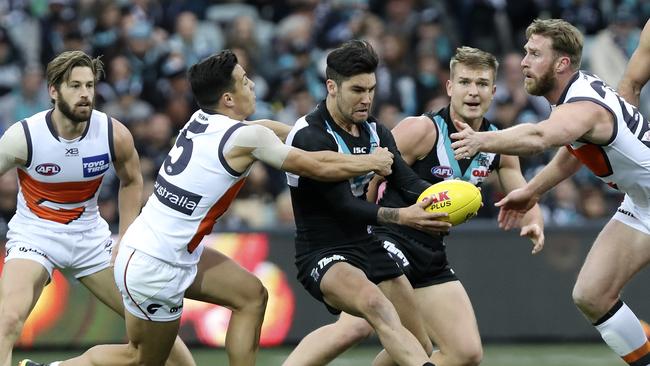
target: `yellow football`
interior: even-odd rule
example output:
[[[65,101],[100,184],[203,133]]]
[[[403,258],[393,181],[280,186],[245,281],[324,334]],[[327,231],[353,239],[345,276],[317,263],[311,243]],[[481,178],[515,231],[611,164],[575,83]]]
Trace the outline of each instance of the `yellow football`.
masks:
[[[433,201],[425,210],[431,212],[440,212],[449,214],[446,220],[450,222],[453,226],[461,224],[473,217],[476,216],[477,212],[481,206],[482,198],[480,190],[473,184],[460,180],[447,180],[435,184],[423,191],[417,201],[421,201],[426,197],[432,197]]]

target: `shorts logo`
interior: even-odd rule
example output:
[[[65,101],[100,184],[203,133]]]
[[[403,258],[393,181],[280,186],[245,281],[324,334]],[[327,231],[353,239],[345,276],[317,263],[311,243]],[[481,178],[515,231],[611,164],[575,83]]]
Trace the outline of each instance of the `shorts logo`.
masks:
[[[313,280],[317,282],[318,281],[320,277],[320,272],[319,274],[318,268],[313,268],[311,271],[310,275],[313,279]]]
[[[154,185],[154,192],[156,196],[161,203],[174,210],[189,216],[191,216],[193,212],[202,198],[202,196],[193,193],[182,189],[166,181],[163,177],[159,175]]]
[[[162,305],[160,304],[151,304],[145,309],[147,309],[147,313],[148,312],[151,314],[155,314],[160,307],[161,309]]]
[[[176,313],[183,308],[183,304],[181,304],[181,305],[173,307],[170,308],[169,312],[173,314]]]
[[[344,257],[340,255],[331,255],[333,256],[326,257],[319,260],[318,263],[319,268],[322,269],[329,264],[334,261],[346,261],[348,260]]]
[[[436,177],[445,179],[452,176],[453,174],[453,170],[451,167],[447,166],[436,166],[432,168],[431,169],[431,173]]]
[[[403,253],[399,248],[397,248],[395,244],[388,241],[384,241],[383,246],[394,260],[400,264],[400,267],[406,267],[410,265],[410,263]]]
[[[617,212],[619,212],[630,217],[635,218],[635,216],[630,212],[624,209],[620,208],[619,209],[618,207]]]
[[[61,170],[60,166],[56,164],[52,163],[45,163],[39,165],[35,167],[36,172],[42,175],[46,176],[50,176],[58,174]]]
[[[41,256],[47,258],[47,255],[43,252],[37,249],[32,248],[28,247],[20,246],[19,248],[18,246],[18,251],[24,253],[33,253]]]
[[[82,158],[83,172],[83,177],[91,177],[99,175],[109,169],[110,163],[108,154],[104,154],[100,155]]]

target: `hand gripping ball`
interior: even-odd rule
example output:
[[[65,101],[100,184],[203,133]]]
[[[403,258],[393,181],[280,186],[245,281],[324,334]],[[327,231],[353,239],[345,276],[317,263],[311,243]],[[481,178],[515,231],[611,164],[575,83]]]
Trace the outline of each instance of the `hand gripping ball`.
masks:
[[[476,216],[477,212],[481,206],[482,198],[480,190],[473,184],[460,180],[447,180],[435,184],[423,191],[417,201],[421,201],[426,197],[431,196],[433,201],[430,206],[425,208],[426,211],[440,213],[447,213],[449,216],[445,219],[455,226],[461,224],[473,217]]]

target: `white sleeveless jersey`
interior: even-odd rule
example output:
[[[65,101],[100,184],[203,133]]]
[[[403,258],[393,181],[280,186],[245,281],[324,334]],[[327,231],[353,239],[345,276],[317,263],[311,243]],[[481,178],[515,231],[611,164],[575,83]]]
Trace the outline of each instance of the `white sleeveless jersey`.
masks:
[[[112,120],[105,114],[94,109],[84,132],[79,138],[69,141],[57,136],[51,118],[52,110],[37,113],[21,122],[27,140],[28,154],[26,165],[17,169],[19,185],[16,213],[9,225],[28,225],[56,232],[69,232],[84,231],[106,223],[99,215],[97,200],[103,177],[110,167],[114,158]]]
[[[224,157],[224,147],[234,131],[245,124],[222,115],[212,115],[198,110],[180,132],[175,144],[160,169],[151,195],[141,213],[127,231],[122,243],[127,246],[164,261],[183,266],[197,264],[201,251],[197,247],[205,235],[210,233],[215,222],[227,209],[243,185],[248,172],[239,173],[230,167]]]
[[[650,208],[650,124],[639,112],[637,108],[628,103],[614,90],[597,77],[584,71],[579,71],[570,82],[559,100],[559,104],[581,101],[591,101],[607,109],[614,117],[614,127],[613,134],[607,144],[599,145],[580,140],[567,145],[567,149],[603,181],[609,185],[627,194],[637,207]]]

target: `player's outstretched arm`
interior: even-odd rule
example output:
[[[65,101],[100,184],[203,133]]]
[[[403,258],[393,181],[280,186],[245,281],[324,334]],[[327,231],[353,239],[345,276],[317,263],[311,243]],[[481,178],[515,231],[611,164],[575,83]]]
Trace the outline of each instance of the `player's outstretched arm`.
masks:
[[[335,182],[358,176],[373,171],[383,175],[390,174],[393,154],[385,149],[377,148],[372,154],[356,155],[350,155],[342,154],[331,151],[306,151],[283,144],[277,136],[270,130],[260,125],[253,125],[240,128],[234,133],[231,142],[233,147],[225,156],[230,165],[237,171],[244,171],[254,160],[261,160],[278,169],[317,180]]]
[[[645,25],[641,34],[638,46],[634,52],[627,65],[624,75],[619,84],[618,89],[619,94],[630,103],[638,107],[640,102],[640,94],[643,87],[650,78],[650,20]]]
[[[532,208],[538,201],[541,195],[542,195],[563,180],[574,174],[580,168],[581,164],[579,160],[572,155],[566,148],[561,148],[552,160],[534,178],[521,188],[514,189],[510,192],[501,200],[494,205],[500,208],[498,219],[500,226],[506,226],[509,221],[516,220],[511,216],[523,214]]]
[[[142,201],[143,180],[141,173],[138,154],[135,148],[132,136],[128,129],[121,123],[113,118],[113,125],[114,145],[115,155],[113,164],[117,175],[120,180],[119,197],[119,236],[121,237],[140,212]]]
[[[451,135],[451,139],[458,140],[452,143],[456,160],[472,157],[480,151],[514,155],[529,155],[539,153],[551,147],[557,147],[566,145],[588,134],[595,134],[589,138],[596,143],[605,143],[612,134],[603,132],[605,128],[601,126],[606,124],[611,128],[612,115],[604,108],[590,101],[581,101],[559,105],[547,119],[538,123],[524,123],[499,131],[476,132],[467,125],[461,122],[464,126],[462,130]]]
[[[261,120],[247,121],[243,123],[250,125],[258,125],[266,127],[272,130],[278,137],[282,142],[285,142],[288,135],[291,131],[292,127],[281,122],[265,119],[259,119]]]
[[[28,147],[25,132],[20,122],[18,122],[9,127],[5,132],[0,139],[0,176],[18,165],[24,165],[29,158],[28,155]]]
[[[532,255],[542,251],[544,244],[544,222],[542,213],[538,204],[535,204],[532,208],[525,213],[514,212],[506,220],[505,216],[498,224],[503,230],[509,230],[514,227],[521,227],[520,236],[527,236],[533,243]],[[507,155],[501,155],[500,164],[498,171],[498,175],[503,189],[507,194],[516,189],[523,187],[526,183],[521,171],[518,157]]]

